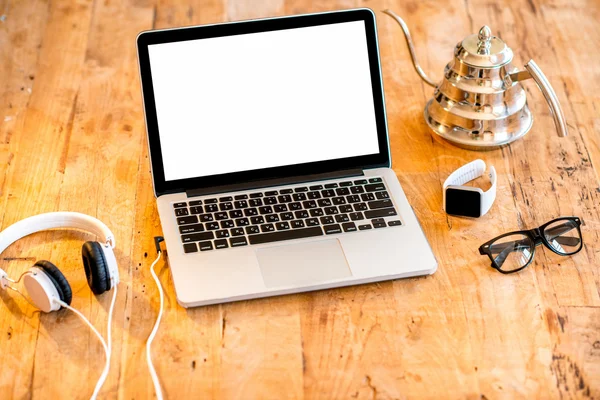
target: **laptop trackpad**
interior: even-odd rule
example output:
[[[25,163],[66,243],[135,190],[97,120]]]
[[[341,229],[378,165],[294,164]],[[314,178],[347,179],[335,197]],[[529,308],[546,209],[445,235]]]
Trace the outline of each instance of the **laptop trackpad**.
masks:
[[[271,287],[310,285],[351,276],[352,274],[338,239],[325,240],[282,245],[258,249],[256,252],[265,285]]]

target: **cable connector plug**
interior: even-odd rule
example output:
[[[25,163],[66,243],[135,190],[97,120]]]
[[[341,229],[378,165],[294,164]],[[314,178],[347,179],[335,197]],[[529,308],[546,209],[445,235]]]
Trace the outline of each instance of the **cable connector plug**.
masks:
[[[159,253],[161,253],[162,249],[161,251],[160,243],[164,241],[164,237],[160,236],[155,236],[154,239],[157,255]]]

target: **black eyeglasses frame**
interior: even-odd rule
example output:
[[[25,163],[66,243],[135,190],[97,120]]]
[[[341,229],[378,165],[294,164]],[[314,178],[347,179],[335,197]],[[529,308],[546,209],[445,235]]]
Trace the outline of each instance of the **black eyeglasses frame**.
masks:
[[[542,244],[556,254],[563,256],[569,256],[578,253],[583,248],[583,240],[580,227],[582,223],[580,218],[576,217],[560,217],[545,223],[539,227],[534,229],[509,232],[496,237],[483,244],[479,248],[480,255],[487,255],[491,260],[493,268],[504,274],[509,274],[518,272],[529,266],[532,262],[534,258],[537,246]],[[491,245],[499,239],[516,234],[521,234],[528,237],[534,245],[531,254],[530,258],[526,264],[520,268],[508,271],[504,270],[497,264],[490,249]],[[568,253],[561,253],[551,246],[544,234],[545,229],[552,224],[563,220],[567,220],[575,223],[578,231],[579,238],[581,238],[579,246],[576,250]]]

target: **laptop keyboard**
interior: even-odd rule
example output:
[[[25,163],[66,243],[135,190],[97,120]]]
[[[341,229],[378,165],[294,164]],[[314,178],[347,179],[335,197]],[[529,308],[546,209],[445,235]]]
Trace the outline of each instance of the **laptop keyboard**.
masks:
[[[384,218],[398,216],[382,178],[371,178],[275,190],[258,191],[251,193],[174,203],[173,206],[185,253],[214,250],[339,233],[381,228],[401,225],[401,220],[394,218],[386,222]]]

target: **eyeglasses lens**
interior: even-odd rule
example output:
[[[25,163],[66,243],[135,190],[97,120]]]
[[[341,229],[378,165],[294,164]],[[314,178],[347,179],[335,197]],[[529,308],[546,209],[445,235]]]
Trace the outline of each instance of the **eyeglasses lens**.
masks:
[[[494,242],[490,246],[490,250],[493,258],[500,270],[508,272],[520,269],[529,263],[533,255],[534,243],[528,236],[521,234],[515,234],[503,237]]]
[[[581,248],[582,242],[579,230],[575,221],[569,220],[559,220],[547,226],[544,230],[543,235],[551,247],[560,254],[567,255],[576,252]]]

